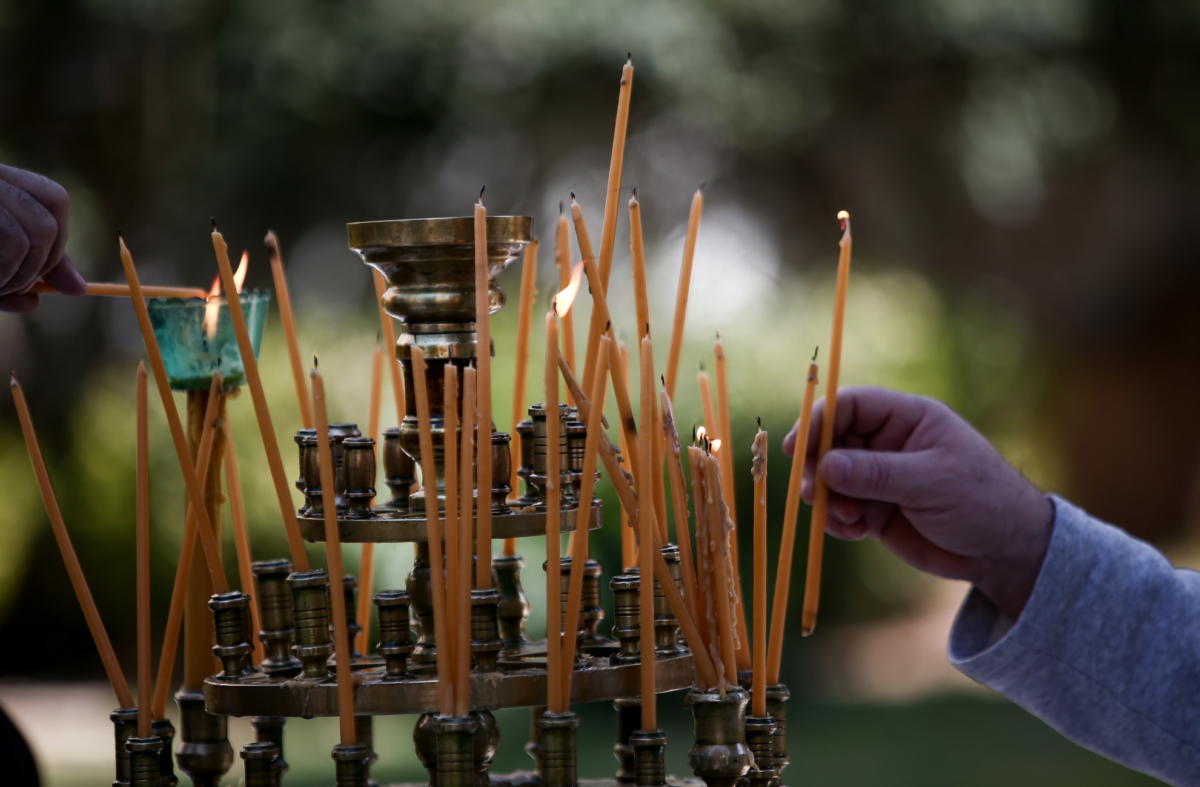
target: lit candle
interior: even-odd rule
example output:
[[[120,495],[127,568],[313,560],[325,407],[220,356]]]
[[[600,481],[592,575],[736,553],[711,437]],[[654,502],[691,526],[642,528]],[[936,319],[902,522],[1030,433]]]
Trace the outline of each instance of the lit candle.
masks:
[[[432,423],[428,397],[427,368],[424,352],[415,342],[411,347],[410,359],[414,384],[414,400],[417,416],[422,483],[425,493],[426,538],[428,546],[431,568],[444,566],[441,522],[436,492],[437,476],[432,434]],[[439,710],[444,716],[453,713],[450,670],[447,654],[447,601],[443,570],[430,570],[430,591],[434,616],[435,642],[443,644],[435,649],[438,689]]]
[[[697,599],[697,585],[687,513],[687,497],[685,489],[680,443],[670,397],[667,391],[663,390],[659,393],[662,426],[665,437],[668,456],[668,472],[671,488],[676,540],[680,551],[680,566],[684,589],[688,602],[694,604]]]
[[[851,263],[852,243],[849,212],[842,211],[837,215],[843,230],[841,239],[830,347],[830,357],[826,383],[826,393],[817,459],[818,463],[832,447],[835,424],[845,308]],[[817,475],[812,510],[810,547],[808,555],[801,631],[803,636],[809,636],[815,628],[819,605],[828,487]],[[798,448],[802,449],[804,445],[797,443]]]
[[[701,401],[704,421],[713,432],[713,438],[719,438],[719,432],[718,425],[715,419],[715,413],[712,396],[710,378],[702,362],[697,377]]]
[[[556,227],[556,264],[559,276],[559,290],[569,287],[572,272],[572,268],[569,244],[569,224],[561,208]],[[561,330],[562,356],[572,371],[576,371],[575,340],[573,326],[573,315],[568,311],[561,319]]]
[[[565,712],[566,706],[562,693],[562,603],[561,594],[560,457],[558,447],[560,443],[559,396],[557,363],[558,351],[558,321],[553,307],[546,315],[546,353],[544,387],[544,405],[546,414],[547,450],[546,506],[547,598],[547,706],[553,712]]]
[[[228,249],[223,237],[214,225],[212,232],[212,242],[231,321],[243,363],[246,382],[250,392],[280,511],[284,523],[293,565],[296,571],[307,571],[309,564],[300,533],[287,475],[284,468],[275,432],[247,325],[228,255]],[[331,576],[331,582],[341,580]]]
[[[477,386],[479,438],[475,466],[481,486],[490,491],[492,472],[492,446],[491,351],[488,243],[486,222],[487,216],[481,195],[475,206],[474,221],[475,276],[475,302],[477,341]],[[475,587],[482,589],[492,587],[492,511],[490,505],[479,505],[476,518],[476,545],[477,551]]]
[[[679,277],[671,338],[668,354],[666,374],[666,389],[669,396],[674,399],[684,330],[697,237],[704,203],[703,185],[694,194],[691,205]]]
[[[638,480],[639,502],[639,551],[638,560],[640,572],[639,601],[641,700],[641,721],[643,731],[657,729],[656,700],[656,662],[654,628],[654,519],[655,515],[653,495],[653,440],[645,439],[641,444]],[[643,414],[652,413],[655,394],[651,339],[647,336],[641,340],[640,390],[640,409]]]
[[[101,659],[102,664],[120,708],[134,707],[132,692],[121,668],[73,546],[52,486],[26,400],[21,387],[14,374],[10,378],[11,393],[41,497],[72,586]]]
[[[536,292],[536,277],[538,242],[536,238],[524,249],[518,309],[518,319],[515,355],[514,388],[511,419],[512,453],[515,457],[521,456],[521,438],[516,427],[524,419],[527,369],[529,352],[529,336],[531,324],[533,299]],[[510,501],[520,497],[518,470],[519,462],[512,462],[510,481]],[[504,555],[511,556],[516,555],[516,538],[507,538],[504,543]]]
[[[726,682],[731,686],[737,686],[737,665],[735,637],[736,614],[731,608],[740,606],[731,574],[736,571],[732,559],[730,541],[733,531],[721,490],[719,461],[716,456],[705,454],[700,457],[706,497],[705,512],[707,519],[709,545],[715,579],[714,602],[717,617],[721,660],[724,666]]]
[[[771,628],[767,667],[767,680],[770,685],[778,684],[780,678],[783,641],[788,605],[795,538],[807,452],[805,448],[809,438],[813,401],[818,378],[818,369],[815,350],[809,366],[804,393],[799,415],[795,446],[790,470],[773,599],[770,624]],[[819,539],[821,534],[817,528],[812,528],[812,536]]]
[[[338,527],[333,457],[330,443],[324,380],[315,366],[316,358],[311,373],[312,397],[318,442],[318,458],[321,483],[326,557],[331,590],[329,594],[333,616],[334,646],[340,737],[342,745],[354,745],[357,741],[355,720],[349,632],[345,596],[340,587],[345,573],[342,558]]]
[[[141,285],[142,297],[153,297],[185,299],[190,298],[206,298],[208,294],[204,289],[200,288],[149,285]],[[86,286],[85,294],[90,296],[131,297],[131,289],[129,284],[88,282]],[[38,282],[31,287],[28,292],[40,294],[59,294],[58,290],[43,282]]]
[[[286,276],[283,267],[282,256],[278,239],[274,231],[270,230],[265,237],[264,242],[269,251],[271,269],[293,377],[303,424],[307,428],[312,428],[314,424],[311,403],[304,378],[303,364],[298,341],[296,328]]]
[[[731,531],[728,544],[731,562],[733,568],[732,579],[736,600],[734,607],[738,634],[737,649],[737,662],[739,671],[751,668],[750,647],[739,568],[740,564],[738,536],[738,521],[736,503],[736,489],[734,481],[734,457],[728,388],[728,378],[725,352],[718,332],[714,345],[714,352],[717,389],[717,413],[719,420],[717,432],[726,447],[725,452],[718,452],[717,458],[720,463],[720,480],[723,499],[727,507]]]
[[[768,453],[767,432],[762,429],[761,420],[752,445],[752,473],[754,481],[754,503],[753,524],[754,534],[753,615],[753,638],[752,712],[756,716],[766,716],[766,708],[767,604],[767,491]]]
[[[152,687],[151,645],[150,510],[150,493],[148,427],[147,374],[144,362],[138,362],[135,390],[137,419],[136,428],[136,495],[135,518],[136,568],[136,626],[137,648],[136,652],[138,705],[137,733],[142,739],[151,735],[152,712],[151,701]]]

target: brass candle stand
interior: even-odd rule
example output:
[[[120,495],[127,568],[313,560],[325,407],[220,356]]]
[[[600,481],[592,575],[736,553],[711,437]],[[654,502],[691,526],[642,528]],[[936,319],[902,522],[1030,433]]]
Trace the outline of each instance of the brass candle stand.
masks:
[[[379,639],[366,653],[352,653],[357,743],[332,748],[336,785],[366,787],[376,755],[370,732],[374,715],[418,715],[412,745],[437,787],[524,785],[570,787],[579,784],[579,716],[547,712],[547,644],[529,639],[524,624],[532,611],[521,580],[525,562],[519,555],[497,556],[493,563],[494,587],[473,590],[470,608],[470,712],[463,717],[440,714],[431,579],[430,549],[426,539],[426,510],[435,506],[446,528],[442,475],[446,435],[446,407],[443,371],[447,364],[467,368],[482,351],[475,331],[472,218],[354,223],[348,226],[349,246],[388,281],[381,304],[401,327],[395,349],[406,382],[407,416],[376,442],[349,422],[330,424],[337,528],[342,542],[412,542],[416,558],[404,589],[379,589],[373,597]],[[344,593],[350,611],[357,588],[352,578],[331,578],[322,568],[296,573],[286,559],[254,562],[254,587],[211,597],[209,604],[219,670],[203,681],[203,694],[182,690],[178,696],[187,736],[178,759],[196,784],[216,784],[235,759],[225,734],[228,716],[251,718],[257,739],[241,750],[246,785],[278,785],[284,780],[284,720],[339,714],[330,593]],[[583,589],[569,702],[611,702],[618,719],[615,778],[592,783],[666,785],[664,732],[640,729],[641,659],[656,659],[656,694],[694,688],[692,655],[658,581],[654,578],[654,652],[640,652],[638,602],[642,581],[635,568],[610,579],[615,605],[610,618],[601,603],[602,566],[590,557],[583,567]],[[579,499],[587,428],[575,409],[562,404],[556,413],[535,402],[514,430],[521,435],[521,456],[512,457],[510,436],[482,424],[480,443],[492,451],[493,477],[479,482],[475,500],[491,509],[493,539],[545,536],[548,455],[560,454],[561,531],[601,526],[601,502]],[[693,689],[687,700],[696,715],[695,773],[710,784],[729,787],[748,777],[758,787],[774,787],[787,758],[778,736],[784,720],[763,725],[745,717],[746,693],[735,687],[722,695]],[[300,533],[311,542],[325,539],[316,431],[297,430]],[[501,743],[492,710],[519,707],[533,709],[529,751],[535,771],[502,775],[490,773],[491,761]],[[496,280],[530,240],[530,218],[495,216],[487,219],[490,301],[494,312],[505,302]],[[411,362],[414,346],[425,353],[437,484],[414,491],[421,458]],[[152,744],[128,743],[132,722],[115,712],[120,784],[151,757]],[[679,549],[668,544],[661,551],[674,585],[679,588]],[[249,632],[250,591],[260,607],[261,631]],[[547,418],[560,419],[560,444],[547,442]],[[562,572],[565,602],[571,559],[544,568]],[[782,708],[787,689],[773,687],[772,712]],[[259,664],[250,658],[255,635],[266,653]],[[523,489],[509,489],[512,462]],[[350,619],[351,632],[371,621]],[[751,747],[760,766],[751,771]],[[612,632],[600,629],[607,617]]]

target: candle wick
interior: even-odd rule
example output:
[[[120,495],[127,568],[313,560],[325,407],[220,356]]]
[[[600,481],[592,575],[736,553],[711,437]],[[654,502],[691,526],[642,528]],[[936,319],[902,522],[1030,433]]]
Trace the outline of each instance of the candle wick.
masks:
[[[635,202],[638,198],[638,188],[639,187],[635,186],[632,189],[632,198]]]
[[[574,202],[576,201],[576,196],[575,192],[571,191],[570,194],[571,201]]]
[[[702,194],[704,193],[707,186],[707,181],[702,181],[699,185],[697,191]]]
[[[478,199],[480,204],[482,204],[484,195],[486,188],[486,183],[481,188]]]
[[[559,203],[559,210],[560,216],[564,216],[564,201],[560,200]]]
[[[811,360],[812,362],[816,362],[818,356],[819,350],[819,346],[815,346],[813,354]]]
[[[313,356],[313,365],[314,369],[320,368],[319,367],[319,359],[316,353],[314,353]]]
[[[217,232],[218,228],[217,223],[215,217],[210,217],[211,226],[213,232]]]

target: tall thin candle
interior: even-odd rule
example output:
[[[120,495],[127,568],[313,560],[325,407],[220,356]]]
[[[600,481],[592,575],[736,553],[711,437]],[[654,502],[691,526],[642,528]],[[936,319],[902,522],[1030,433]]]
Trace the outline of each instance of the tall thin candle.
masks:
[[[585,350],[583,373],[583,389],[590,390],[600,335],[611,331],[611,318],[608,312],[606,299],[607,279],[601,276],[596,265],[596,258],[581,207],[572,192],[571,196],[570,209],[581,259],[584,264],[593,301],[593,309],[590,318]]]
[[[230,317],[243,363],[246,382],[250,392],[280,511],[288,541],[292,564],[298,572],[308,570],[308,560],[300,533],[287,475],[284,468],[267,400],[264,391],[237,286],[234,280],[226,243],[213,223],[212,242]],[[341,580],[332,577],[331,582]]]
[[[144,362],[139,362],[136,375],[136,492],[135,515],[136,567],[136,607],[137,665],[138,737],[148,737],[151,733],[151,698],[152,690],[150,585],[150,488],[148,431],[147,373]]]
[[[177,298],[181,299],[194,298],[207,298],[208,292],[201,288],[149,285],[143,285],[141,289],[143,297]],[[87,282],[85,294],[90,296],[131,297],[131,287],[127,284]],[[43,282],[39,282],[32,286],[27,292],[41,294],[59,294],[58,290]]]
[[[462,574],[460,555],[459,492],[460,474],[458,433],[463,429],[459,422],[459,383],[458,368],[452,363],[447,363],[443,369],[444,408],[443,423],[443,453],[445,504],[445,564],[448,634],[439,647],[447,648],[448,662],[452,665],[449,680],[454,704],[457,710],[460,689],[458,678],[459,617],[461,613],[461,593],[465,583]],[[460,483],[470,484],[469,479]]]
[[[224,432],[225,443],[224,450],[224,462],[239,575],[239,580],[243,591],[251,595],[250,608],[254,663],[260,664],[264,655],[264,645],[256,633],[262,630],[260,612],[251,568],[252,558],[238,463],[232,437],[231,421],[227,418],[222,421],[221,427]]]
[[[486,220],[487,214],[481,195],[475,206],[474,223],[475,271],[475,303],[477,339],[477,388],[479,437],[475,466],[481,483],[490,489],[492,470],[491,436],[492,432],[491,339],[490,324],[489,261]],[[475,583],[476,588],[489,588],[493,586],[492,569],[492,511],[490,505],[479,505],[476,518],[477,553]]]
[[[753,535],[754,556],[753,593],[753,650],[752,711],[755,716],[766,716],[767,604],[767,493],[768,453],[767,432],[761,428],[761,420],[752,445],[752,472],[754,483]]]
[[[569,241],[569,225],[565,215],[561,209],[556,226],[555,260],[559,276],[559,290],[569,287],[572,272],[572,268]],[[561,319],[561,333],[562,355],[572,372],[576,370],[576,353],[573,314],[569,311]]]
[[[461,419],[461,445],[458,454],[459,465],[458,548],[458,574],[460,585],[456,592],[457,611],[452,618],[455,626],[455,648],[456,716],[466,716],[470,709],[470,689],[471,565],[473,553],[477,566],[486,552],[490,556],[490,549],[481,541],[472,549],[472,522],[478,523],[479,513],[487,505],[480,505],[472,512],[476,482],[472,475],[472,460],[475,456],[475,436],[477,428],[483,432],[482,421],[478,419],[479,394],[477,370],[467,366],[463,371],[463,399]],[[489,502],[488,495],[480,495],[481,503]],[[447,517],[447,527],[454,526]]]
[[[165,718],[164,714],[184,616],[184,609],[197,544],[199,521],[193,514],[193,507],[189,504],[186,510],[184,531],[171,596],[167,621],[164,629],[155,681],[153,704],[153,718],[158,719]],[[221,399],[216,394],[221,385],[220,374],[215,374],[210,385],[210,392],[201,424],[201,432],[196,462],[198,481],[202,488],[206,489],[216,437],[216,421]]]
[[[609,282],[615,238],[618,201],[622,176],[634,71],[630,54],[622,70],[607,186],[601,238],[599,264],[601,277],[606,289]]]
[[[795,538],[807,452],[803,449],[809,439],[813,401],[818,378],[817,354],[815,350],[808,369],[806,384],[796,429],[796,448],[791,463],[779,551],[770,622],[771,629],[767,665],[767,680],[770,685],[778,684],[781,674],[782,647],[785,634]],[[814,527],[812,532],[819,538],[820,532]]]
[[[11,393],[41,497],[72,586],[101,659],[103,666],[120,708],[134,707],[132,692],[121,668],[72,543],[53,489],[23,390],[14,374],[10,379]]]
[[[717,401],[718,433],[726,446],[726,450],[717,454],[720,463],[722,496],[727,507],[730,523],[732,528],[729,540],[729,550],[732,567],[732,583],[736,599],[735,614],[738,634],[737,651],[738,670],[751,669],[751,655],[740,570],[738,526],[734,472],[734,454],[726,355],[718,332],[714,345],[714,354],[717,389]]]
[[[361,625],[356,640],[355,650],[362,653],[367,653],[370,631],[370,614],[373,595],[374,554],[375,548],[374,542],[364,542],[360,552],[360,571],[355,619]],[[368,407],[368,427],[367,434],[375,443],[379,447],[382,376],[384,357],[383,349],[377,343],[372,354],[372,369]],[[394,359],[390,362],[395,365]]]
[[[518,321],[515,354],[514,387],[510,425],[513,456],[521,456],[521,438],[515,427],[524,419],[528,358],[529,354],[529,336],[532,319],[532,306],[536,288],[536,272],[539,243],[536,237],[524,250],[518,308]],[[510,476],[511,500],[520,496],[518,474],[518,462],[513,462]],[[516,538],[506,538],[504,544],[504,555],[511,556],[516,555]]]
[[[641,721],[643,730],[657,729],[656,666],[654,629],[654,556],[655,548],[653,483],[653,439],[644,439],[641,444],[640,467],[638,478],[639,504],[639,538],[640,546],[638,560],[640,572],[639,602],[641,701]],[[641,341],[640,390],[640,408],[643,415],[653,412],[655,395],[652,343],[647,335]]]
[[[685,239],[679,276],[671,337],[668,353],[665,384],[668,395],[674,400],[684,330],[696,244],[704,202],[703,185],[696,190],[692,200]]]
[[[417,416],[422,483],[425,493],[426,534],[431,566],[444,566],[441,522],[437,496],[437,476],[432,434],[432,423],[429,402],[425,354],[417,344],[412,344],[410,360],[414,384],[414,400]],[[434,617],[435,642],[447,643],[447,601],[443,570],[431,570],[430,587]],[[446,716],[453,712],[449,664],[445,647],[437,647],[435,651],[438,686],[439,711]]]
[[[842,210],[838,215],[843,232],[839,245],[840,249],[830,347],[830,357],[826,383],[826,393],[817,459],[818,463],[831,448],[835,424],[845,310],[851,264],[852,242],[849,212]],[[819,606],[825,524],[829,490],[818,475],[815,485],[801,629],[802,636],[810,636],[815,628]]]
[[[282,255],[278,238],[273,230],[269,230],[263,241],[268,248],[273,281],[286,341],[289,360],[303,424],[307,428],[313,428],[313,418],[312,407],[304,377],[304,371],[287,280],[282,261]]]
[[[147,352],[147,356],[164,409],[180,469],[184,480],[188,503],[194,511],[199,523],[200,541],[214,593],[225,592],[228,588],[221,563],[221,555],[210,520],[203,491],[197,480],[196,469],[192,462],[188,444],[167,376],[166,370],[152,325],[132,256],[122,238],[118,237],[121,261],[132,293],[131,300]]]
[[[315,365],[311,372],[312,398],[318,441],[318,456],[321,480],[326,559],[332,590],[329,595],[333,614],[334,652],[337,687],[337,701],[341,744],[352,745],[358,741],[355,722],[353,684],[351,672],[351,654],[345,594],[341,590],[342,579],[345,575],[338,525],[334,475],[334,462],[330,443],[325,391],[323,379]]]
[[[566,711],[566,704],[562,695],[562,610],[560,565],[561,561],[561,475],[559,446],[560,441],[559,396],[557,359],[558,355],[558,321],[554,307],[547,313],[545,323],[546,335],[544,393],[544,404],[546,415],[547,444],[552,450],[547,450],[546,506],[547,598],[547,706],[552,712]]]
[[[663,430],[665,437],[668,456],[668,472],[671,488],[675,528],[675,538],[680,551],[680,568],[685,596],[689,604],[695,604],[698,597],[697,586],[697,578],[692,549],[692,540],[688,525],[687,502],[681,456],[681,448],[671,400],[668,393],[664,388],[659,394]]]

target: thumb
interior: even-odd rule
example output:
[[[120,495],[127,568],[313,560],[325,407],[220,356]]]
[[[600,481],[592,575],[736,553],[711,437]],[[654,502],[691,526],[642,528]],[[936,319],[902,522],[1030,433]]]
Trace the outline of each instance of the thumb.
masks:
[[[919,453],[885,452],[857,449],[839,449],[828,452],[821,462],[819,469],[821,477],[833,491],[845,496],[901,504],[909,504],[920,491],[929,473],[921,467],[924,463]]]

